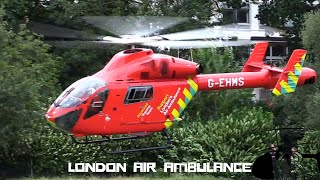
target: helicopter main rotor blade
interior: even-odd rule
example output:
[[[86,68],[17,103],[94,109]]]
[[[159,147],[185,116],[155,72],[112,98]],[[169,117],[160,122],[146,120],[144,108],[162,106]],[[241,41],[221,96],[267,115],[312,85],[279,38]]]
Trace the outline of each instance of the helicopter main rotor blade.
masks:
[[[107,48],[115,45],[116,44],[109,43],[102,41],[80,41],[76,40],[74,41],[45,41],[46,43],[51,45],[52,46],[62,48],[77,48],[84,49],[101,48]]]
[[[183,41],[158,40],[147,40],[146,38],[142,38],[147,41],[136,40],[132,39],[120,39],[118,38],[114,39],[110,38],[102,38],[106,40],[90,41],[80,41],[76,40],[68,41],[44,41],[51,45],[56,47],[69,48],[75,47],[87,49],[94,48],[104,48],[112,46],[121,45],[138,45],[154,47],[160,48],[179,49],[205,48],[229,47],[232,46],[245,46],[257,43],[257,41],[247,40],[228,41],[216,40],[209,41],[205,40]]]
[[[97,27],[107,31],[115,35],[121,36],[122,35],[135,35],[140,37],[145,36],[152,35],[158,32],[178,24],[184,22],[189,18],[180,17],[154,16],[85,16],[81,18],[88,22]]]
[[[163,37],[170,40],[193,40],[214,39],[222,39],[226,38],[235,37],[238,39],[242,39],[244,40],[249,39],[253,36],[261,37],[265,37],[267,33],[267,35],[271,36],[279,34],[281,34],[281,30],[277,30],[276,28],[270,28],[261,25],[261,29],[255,30],[250,29],[250,25],[229,24],[229,25],[210,27],[192,30],[181,32],[174,33],[161,35]]]
[[[31,21],[27,24],[28,29],[35,33],[40,34],[46,37],[55,38],[65,38],[72,39],[91,40],[95,40],[100,38],[101,37],[100,35],[92,34],[87,33],[82,31],[61,27],[54,25],[43,23]]]
[[[191,41],[172,41],[168,40],[170,41],[159,41],[143,43],[143,45],[147,46],[163,48],[178,49],[183,49],[202,48],[213,48],[220,47],[239,46],[244,46],[254,44],[257,42],[248,40],[226,41],[220,41],[222,40],[216,41],[209,41],[201,40],[195,41],[197,40]]]
[[[220,29],[214,28],[202,28],[200,29],[192,30],[181,32],[174,33],[162,35],[160,36],[167,39],[176,41],[181,40],[190,40],[215,39],[220,38],[233,37],[238,35],[238,33],[234,32],[225,32]]]

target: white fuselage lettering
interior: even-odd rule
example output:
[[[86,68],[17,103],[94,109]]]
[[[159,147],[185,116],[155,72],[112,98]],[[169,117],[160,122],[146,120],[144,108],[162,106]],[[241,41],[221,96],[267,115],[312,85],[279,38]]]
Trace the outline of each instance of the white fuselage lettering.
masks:
[[[214,87],[214,83],[213,79],[208,79],[208,87],[210,88]]]
[[[236,77],[234,78],[220,78],[216,80],[212,79],[208,79],[208,88],[212,88],[216,86],[221,87],[219,88],[224,87],[239,87],[244,86],[244,78],[242,77]]]

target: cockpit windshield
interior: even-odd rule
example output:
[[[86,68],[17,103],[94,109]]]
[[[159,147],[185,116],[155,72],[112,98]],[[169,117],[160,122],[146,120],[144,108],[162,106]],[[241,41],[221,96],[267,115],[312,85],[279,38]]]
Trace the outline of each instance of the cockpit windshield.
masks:
[[[57,99],[54,103],[55,107],[60,107],[67,108],[74,107],[84,102],[98,89],[102,87],[107,85],[107,83],[100,79],[96,77],[89,76],[79,80],[74,83],[67,88]]]

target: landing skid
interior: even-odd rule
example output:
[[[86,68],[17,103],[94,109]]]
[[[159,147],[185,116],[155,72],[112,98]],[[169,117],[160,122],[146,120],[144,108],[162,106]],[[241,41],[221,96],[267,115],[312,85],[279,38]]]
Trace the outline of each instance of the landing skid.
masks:
[[[95,144],[99,145],[102,151],[106,154],[116,154],[131,153],[135,152],[148,151],[155,150],[170,149],[174,147],[171,144],[171,139],[169,135],[166,131],[163,131],[162,134],[165,137],[166,141],[166,145],[160,146],[148,147],[133,149],[120,150],[110,151],[106,151],[106,145],[113,142],[114,141],[119,141],[135,139],[148,137],[150,135],[144,136],[132,136],[115,138],[109,137],[105,137],[101,139],[95,140],[89,140],[86,136],[84,140],[80,141],[75,138],[76,137],[71,136],[72,139],[75,143],[80,144]]]
[[[119,154],[130,153],[139,152],[146,151],[157,150],[168,149],[172,149],[173,147],[172,145],[158,146],[153,147],[149,147],[134,149],[121,150],[111,151],[106,151],[104,146],[102,145],[100,145],[100,146],[102,150],[105,154]]]
[[[126,140],[142,138],[145,136],[131,136],[118,138],[106,137],[104,135],[102,139],[94,140],[89,140],[87,136],[86,135],[85,140],[80,141],[75,138],[75,137],[71,135],[71,137],[73,141],[74,142],[78,144],[99,144],[101,143],[115,141]]]

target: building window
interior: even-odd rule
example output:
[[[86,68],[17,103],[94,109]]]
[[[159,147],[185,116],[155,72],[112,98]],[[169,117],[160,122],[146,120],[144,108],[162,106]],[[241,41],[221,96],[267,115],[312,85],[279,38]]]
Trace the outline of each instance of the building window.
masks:
[[[241,10],[237,10],[236,15],[236,22],[242,23],[246,23],[250,22],[248,20],[248,10],[246,9],[239,9]]]
[[[249,23],[248,14],[248,9],[246,8],[243,8],[239,9],[224,9],[223,16],[223,21],[225,24],[234,23]]]
[[[125,100],[125,104],[128,104],[138,102],[145,101],[149,100],[153,98],[153,87],[151,86],[131,86],[133,87],[129,87]]]

